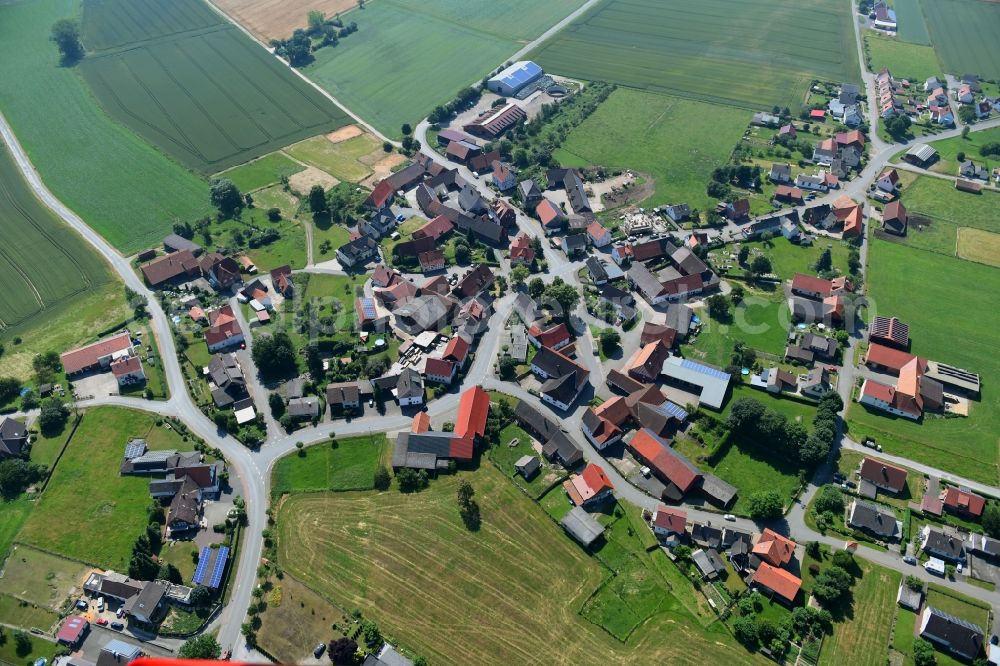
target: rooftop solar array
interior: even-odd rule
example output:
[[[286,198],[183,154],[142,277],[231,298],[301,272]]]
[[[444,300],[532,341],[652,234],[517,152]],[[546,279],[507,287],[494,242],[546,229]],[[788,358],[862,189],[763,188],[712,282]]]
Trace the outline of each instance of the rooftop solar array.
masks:
[[[218,550],[212,570],[210,579],[207,586],[212,589],[217,589],[220,585],[227,561],[229,553],[229,547],[221,546]]]
[[[196,569],[192,579],[193,583],[200,585],[203,584],[206,572],[208,567],[212,549],[206,546],[201,551]]]
[[[531,61],[527,61],[520,63],[516,63],[496,77],[506,84],[516,89],[526,84],[541,74],[543,70],[537,64]]]
[[[686,420],[688,416],[688,412],[674,403],[667,400],[660,408],[663,412],[682,421]]]
[[[370,298],[362,298],[361,303],[364,317],[367,319],[372,319],[376,317],[376,310],[374,300]]]
[[[146,450],[146,444],[144,440],[132,440],[127,443],[124,456],[126,460],[131,460],[139,457],[145,454]]]
[[[730,375],[721,370],[704,365],[688,359],[684,359],[681,363],[682,367],[722,380],[730,380]]]

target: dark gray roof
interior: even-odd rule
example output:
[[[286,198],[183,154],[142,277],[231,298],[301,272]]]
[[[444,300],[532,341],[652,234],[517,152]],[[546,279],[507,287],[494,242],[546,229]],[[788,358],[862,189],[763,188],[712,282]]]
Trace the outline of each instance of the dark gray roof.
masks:
[[[923,549],[930,554],[936,555],[944,559],[957,560],[961,560],[964,556],[964,541],[960,538],[946,534],[940,531],[931,529]]]
[[[548,458],[558,457],[566,467],[572,467],[583,459],[582,451],[578,445],[561,431],[557,423],[547,418],[539,411],[528,403],[520,401],[515,409],[514,415],[519,424],[539,439],[543,444],[543,454]]]
[[[319,399],[311,396],[302,398],[294,398],[288,401],[287,413],[293,417],[304,418],[318,416],[319,412]]]
[[[0,457],[15,456],[19,455],[27,440],[27,431],[23,423],[10,418],[5,418],[0,425]]]
[[[571,252],[583,250],[587,247],[587,235],[583,233],[566,236],[563,239],[563,244],[565,248]]]
[[[542,317],[542,311],[536,302],[526,293],[520,292],[515,298],[513,308],[524,324],[529,325]]]
[[[170,234],[163,239],[163,248],[169,252],[188,250],[196,255],[200,254],[203,250],[201,246],[188,239],[186,239],[176,234]]]
[[[847,523],[852,527],[860,529],[885,538],[893,538],[898,536],[896,515],[889,509],[865,502],[856,499],[852,504],[851,511]]]
[[[591,256],[586,261],[586,266],[591,276],[595,282],[602,282],[608,280],[608,275],[601,261],[597,257]]]
[[[299,398],[303,396],[305,380],[299,376],[286,382],[285,387],[285,395],[286,399],[290,400],[295,398]]]
[[[979,626],[949,614],[936,608],[928,606],[925,612],[929,611],[929,616],[926,623],[921,632],[921,636],[941,645],[953,652],[968,659],[973,659],[979,655],[983,648],[984,636],[983,630]]]
[[[723,533],[722,528],[715,527],[700,523],[694,523],[690,531],[692,540],[700,543],[704,543],[713,548],[718,548],[722,545]]]
[[[573,538],[586,547],[588,547],[598,539],[600,538],[604,531],[604,527],[592,516],[582,508],[577,506],[572,509],[563,519],[560,523],[563,527]]]
[[[424,390],[423,378],[417,370],[413,368],[404,368],[401,372],[396,385],[397,391],[397,398],[410,398],[423,396]]]
[[[702,493],[708,497],[710,501],[724,507],[729,505],[733,500],[738,492],[735,487],[714,475],[705,473],[702,477],[700,489]]]

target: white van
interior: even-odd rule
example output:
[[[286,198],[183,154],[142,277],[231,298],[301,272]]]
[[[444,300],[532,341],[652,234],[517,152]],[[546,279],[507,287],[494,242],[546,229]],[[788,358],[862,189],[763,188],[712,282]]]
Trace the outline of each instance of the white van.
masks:
[[[105,602],[103,598],[104,597],[99,597],[97,601],[97,611],[99,612],[103,612],[105,608]]]

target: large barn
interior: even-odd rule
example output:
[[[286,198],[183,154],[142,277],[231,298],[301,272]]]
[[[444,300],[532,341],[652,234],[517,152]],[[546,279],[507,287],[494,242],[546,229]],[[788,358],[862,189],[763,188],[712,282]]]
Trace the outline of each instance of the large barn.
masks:
[[[509,66],[491,78],[487,82],[487,88],[491,91],[504,96],[512,96],[530,83],[540,78],[543,74],[542,68],[532,61],[518,61]]]

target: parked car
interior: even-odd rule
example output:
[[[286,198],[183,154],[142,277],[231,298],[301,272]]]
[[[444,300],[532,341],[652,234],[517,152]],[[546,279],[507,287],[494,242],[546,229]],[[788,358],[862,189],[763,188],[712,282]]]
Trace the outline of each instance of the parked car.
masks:
[[[910,555],[908,555],[903,557],[903,562],[909,565],[915,565],[917,564],[917,560],[914,556]]]
[[[326,649],[326,645],[324,643],[320,643],[314,648],[313,653],[315,658],[320,658]]]
[[[76,608],[82,611],[86,611],[89,607],[87,601],[81,599],[76,602]]]
[[[837,472],[833,474],[833,480],[838,483],[843,483],[846,479],[846,477],[841,473]]]
[[[124,605],[121,605],[116,612],[116,617],[121,618],[123,618],[125,614],[124,607]]]
[[[958,563],[956,566],[956,572],[958,573],[962,573],[963,571],[963,565],[962,563]]]
[[[732,522],[736,522],[736,516],[733,514],[725,514],[724,516],[724,520]]]
[[[105,603],[103,597],[99,597],[97,601],[97,611],[99,612],[103,612],[105,608]]]
[[[849,488],[853,488],[852,489],[857,487],[857,483],[853,481],[849,480],[847,480],[843,483]]]
[[[124,624],[120,622],[113,622],[110,624],[110,628],[115,630],[120,631],[124,629]]]
[[[108,625],[108,620],[105,618],[98,618],[95,622],[97,625],[102,626]]]
[[[402,222],[405,220],[405,216],[403,214],[399,214],[398,216],[397,214],[396,221],[398,222]]]

